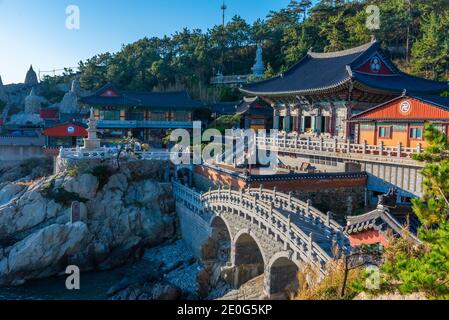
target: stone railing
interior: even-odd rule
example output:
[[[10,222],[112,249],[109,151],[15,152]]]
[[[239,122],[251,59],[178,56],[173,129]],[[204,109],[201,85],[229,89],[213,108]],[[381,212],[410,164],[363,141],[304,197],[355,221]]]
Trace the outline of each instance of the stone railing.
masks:
[[[171,153],[167,151],[143,151],[139,152],[134,152],[132,156],[134,158],[137,160],[153,160],[166,161],[170,161],[171,159],[172,153]]]
[[[187,187],[176,181],[172,181],[173,189],[173,193],[175,197],[176,201],[181,202],[184,206],[188,208],[193,212],[202,216],[204,216],[204,206],[202,200],[202,195],[198,192],[188,187]]]
[[[114,157],[117,153],[116,154],[116,149],[104,148],[96,150],[87,150],[80,148],[60,148],[59,155],[61,158],[72,159],[101,159],[110,158]]]
[[[59,155],[61,158],[76,159],[91,159],[112,158],[117,157],[118,151],[116,148],[107,148],[106,147],[96,150],[88,150],[80,148],[61,148],[59,151]],[[121,154],[121,158],[128,158],[134,160],[140,160],[147,161],[151,160],[160,161],[170,161],[172,154],[168,151],[162,151],[144,151],[124,152]]]
[[[291,216],[286,216],[277,209],[273,207],[273,204],[259,199],[251,194],[243,190],[235,191],[230,189],[226,190],[217,189],[219,190],[211,191],[202,195],[202,200],[205,205],[206,209],[213,211],[221,207],[230,208],[239,212],[243,212],[250,216],[252,221],[256,221],[264,225],[268,234],[274,235],[275,239],[282,239],[283,243],[288,243],[301,258],[305,261],[309,261],[323,270],[327,262],[331,260],[331,253],[327,252],[314,241],[314,233],[308,235],[302,231],[300,227],[293,222]],[[338,234],[332,233],[334,237],[334,241],[338,242]]]
[[[248,81],[250,76],[248,75],[232,75],[230,76],[218,76],[211,78],[211,84],[236,84],[241,83],[241,84],[249,82]]]
[[[287,194],[277,191],[276,188],[272,190],[264,189],[262,187],[257,189],[249,189],[248,192],[252,195],[260,199],[273,204],[274,206],[293,213],[301,215],[304,218],[308,220],[313,224],[318,226],[322,229],[328,229],[328,233],[342,233],[343,227],[332,218],[332,212],[325,214],[311,205],[310,202],[306,203],[292,196],[292,193]]]
[[[231,209],[234,214],[244,213],[247,217],[251,217],[251,221],[258,226],[262,225],[266,228],[264,232],[272,235],[276,241],[281,240],[284,244],[288,244],[302,261],[308,261],[319,267],[323,272],[326,263],[332,259],[332,246],[338,244],[344,251],[348,250],[346,238],[343,233],[343,228],[331,218],[330,212],[326,215],[310,205],[295,198],[275,190],[257,189],[240,190],[238,191],[229,189],[225,190],[219,189],[202,194],[175,181],[173,185],[173,192],[177,202],[181,203],[193,212],[207,221],[218,209]],[[300,228],[297,216],[301,217],[300,221],[305,221],[314,228],[314,232],[307,234]],[[327,242],[327,251],[317,243],[316,239]]]
[[[368,145],[367,143],[357,144],[337,139],[311,138],[313,137],[303,138],[298,136],[288,135],[279,135],[275,137],[257,137],[256,142],[259,148],[268,148],[274,151],[299,153],[301,152],[310,154],[325,155],[325,153],[336,154],[347,157],[354,158],[365,158],[372,157],[389,162],[405,162],[403,161],[416,162],[412,159],[412,155],[416,153],[420,153],[424,150],[420,144],[417,148],[413,148],[403,147],[401,143],[394,147],[390,146],[385,146],[383,142],[378,145]]]

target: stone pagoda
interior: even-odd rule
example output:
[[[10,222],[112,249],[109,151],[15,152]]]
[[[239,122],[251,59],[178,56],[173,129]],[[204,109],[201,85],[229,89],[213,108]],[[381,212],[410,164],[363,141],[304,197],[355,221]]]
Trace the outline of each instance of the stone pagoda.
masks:
[[[88,137],[84,139],[84,147],[80,149],[83,151],[92,151],[101,149],[101,138],[100,140],[97,136],[98,129],[97,131],[97,120],[95,117],[93,108],[91,108],[90,113],[90,117],[88,123]]]
[[[25,79],[24,84],[34,86],[39,84],[37,75],[34,70],[32,65],[31,64],[30,68],[27,73]]]

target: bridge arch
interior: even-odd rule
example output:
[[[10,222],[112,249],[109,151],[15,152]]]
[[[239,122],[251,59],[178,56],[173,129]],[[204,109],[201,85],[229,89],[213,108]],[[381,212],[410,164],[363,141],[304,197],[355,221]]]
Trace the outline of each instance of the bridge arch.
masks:
[[[290,298],[292,294],[296,293],[299,287],[298,273],[300,266],[300,261],[294,260],[293,261],[291,252],[284,251],[276,254],[271,258],[267,268],[266,281],[266,287],[265,289],[269,296],[277,295],[283,298]]]
[[[212,260],[219,261],[223,264],[229,263],[231,258],[232,236],[230,226],[226,220],[220,216],[217,215],[211,218],[209,225],[210,227],[210,236],[208,241],[203,249],[203,256],[205,260]]]
[[[257,238],[249,229],[244,229],[237,233],[234,239],[232,247],[232,261],[235,267],[235,286],[238,287],[252,279],[264,274],[267,263],[263,250],[263,248]]]

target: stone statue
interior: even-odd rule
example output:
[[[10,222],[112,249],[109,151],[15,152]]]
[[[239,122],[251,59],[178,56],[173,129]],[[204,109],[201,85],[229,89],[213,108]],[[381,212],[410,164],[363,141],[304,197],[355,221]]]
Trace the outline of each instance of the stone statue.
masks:
[[[38,79],[36,74],[34,70],[33,71],[33,67],[31,64],[30,68],[27,73],[25,79],[24,83],[27,85],[35,86],[38,85]]]
[[[252,68],[253,74],[255,77],[259,77],[259,78],[263,76],[265,72],[265,66],[263,60],[263,49],[261,44],[259,43],[257,46],[255,64]]]
[[[41,97],[37,96],[36,92],[34,87],[33,87],[30,93],[30,95],[25,98],[25,108],[24,110],[26,114],[39,114],[40,112],[41,106],[43,101]]]
[[[64,114],[77,113],[81,110],[80,109],[78,101],[80,94],[81,88],[80,90],[80,85],[78,80],[74,80],[72,83],[71,90],[65,94],[59,106],[60,112]]]
[[[20,125],[31,124],[36,125],[41,123],[44,121],[40,117],[40,112],[42,104],[44,101],[44,99],[36,94],[35,86],[33,87],[29,95],[25,99],[25,106],[24,111],[18,114],[12,116],[10,123],[13,124]]]

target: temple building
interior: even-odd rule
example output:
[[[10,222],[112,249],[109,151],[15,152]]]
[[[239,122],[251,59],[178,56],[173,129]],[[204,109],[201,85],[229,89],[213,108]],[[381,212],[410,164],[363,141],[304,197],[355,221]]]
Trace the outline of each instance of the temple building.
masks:
[[[273,123],[273,112],[271,106],[264,100],[257,97],[246,98],[246,96],[243,100],[231,102],[220,102],[214,103],[211,107],[211,111],[212,117],[216,119],[222,116],[234,116],[239,115],[241,119],[237,129],[250,129],[259,130],[264,129],[271,130]]]
[[[379,42],[374,40],[370,43],[354,48],[338,52],[320,53],[309,51],[306,56],[286,72],[274,78],[245,85],[241,88],[242,92],[249,96],[258,96],[269,102],[274,109],[274,128],[287,132],[296,132],[300,134],[317,135],[347,139],[354,138],[355,134],[354,129],[348,121],[352,116],[399,96],[406,90],[411,94],[420,95],[437,95],[449,89],[449,84],[420,78],[401,72],[382,51]]]
[[[176,129],[193,129],[194,112],[205,107],[201,102],[193,100],[186,91],[174,92],[147,92],[125,91],[118,90],[114,85],[108,83],[92,95],[78,99],[80,103],[88,106],[94,108],[95,117],[99,120],[97,127],[102,130],[104,139],[112,138],[120,138],[126,136],[131,136],[156,146],[160,146],[163,138],[168,135],[169,130]]]
[[[241,117],[240,129],[251,129],[256,130],[271,129],[273,120],[272,117],[273,113],[271,107],[264,101],[258,97],[250,98],[244,98],[237,106],[236,110],[236,114],[239,114]]]
[[[87,130],[87,125],[81,122],[71,121],[66,123],[60,123],[47,127],[43,130],[43,134],[46,138],[46,142],[45,144],[47,148],[61,148],[59,147],[70,148],[76,147],[82,144],[82,139],[87,138],[88,134]]]
[[[352,117],[351,121],[354,125],[356,134],[355,138],[356,142],[361,143],[365,142],[371,145],[378,145],[382,143],[386,146],[396,146],[401,145],[402,147],[417,148],[418,144],[425,148],[427,143],[424,139],[424,123],[431,122],[444,133],[449,134],[449,97],[431,96],[420,96],[404,93],[403,95],[385,103],[381,104]]]

